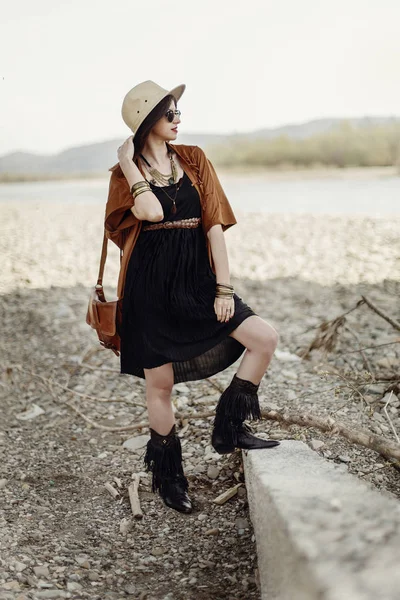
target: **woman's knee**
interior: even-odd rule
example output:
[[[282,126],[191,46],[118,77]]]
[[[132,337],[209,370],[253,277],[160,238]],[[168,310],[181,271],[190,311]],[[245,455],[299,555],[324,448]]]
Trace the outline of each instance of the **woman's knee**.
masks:
[[[230,335],[236,339],[246,347],[250,351],[267,356],[273,354],[279,339],[278,332],[267,322],[257,315],[254,315],[244,320]]]
[[[144,369],[146,384],[146,391],[148,395],[156,395],[159,397],[165,397],[167,400],[171,395],[174,383],[174,376],[172,367],[172,363],[170,363],[151,369]]]
[[[278,344],[279,340],[279,334],[271,325],[264,321],[263,326],[258,329],[254,343],[254,349],[259,353],[264,355],[269,356],[273,354]]]

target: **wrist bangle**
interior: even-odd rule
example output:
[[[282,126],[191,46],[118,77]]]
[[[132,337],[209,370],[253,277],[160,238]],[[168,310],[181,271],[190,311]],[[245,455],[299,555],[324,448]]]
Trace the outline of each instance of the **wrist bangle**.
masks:
[[[132,195],[138,190],[144,188],[146,188],[146,190],[150,190],[150,187],[148,182],[146,181],[140,181],[132,185],[130,191]]]
[[[219,283],[217,281],[217,286],[229,289],[233,289],[233,285],[229,284],[225,284]]]
[[[139,194],[140,196],[140,194],[148,191],[148,189],[146,188],[142,188],[144,189],[140,189],[135,191],[134,190],[133,197],[135,200]]]

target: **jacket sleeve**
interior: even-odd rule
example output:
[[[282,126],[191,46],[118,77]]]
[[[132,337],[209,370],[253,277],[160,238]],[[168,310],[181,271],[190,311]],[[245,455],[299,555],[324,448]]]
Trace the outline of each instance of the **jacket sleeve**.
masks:
[[[109,189],[105,212],[105,220],[104,224],[107,238],[113,241],[118,247],[122,248],[126,237],[127,229],[138,224],[139,220],[135,216],[130,209],[134,204],[133,197],[130,192],[129,185],[119,166],[112,169],[109,185]]]
[[[204,217],[204,230],[206,234],[213,225],[221,224],[223,231],[237,223],[234,213],[211,162],[201,148],[196,146],[196,160],[198,167],[198,172],[200,181],[200,185],[203,191],[205,202]]]

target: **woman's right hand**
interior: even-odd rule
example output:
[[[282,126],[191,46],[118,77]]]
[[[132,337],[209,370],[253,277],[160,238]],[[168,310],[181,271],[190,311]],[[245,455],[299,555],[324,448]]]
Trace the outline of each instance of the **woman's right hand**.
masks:
[[[129,137],[128,137],[118,149],[117,151],[118,157],[118,159],[120,163],[126,162],[128,160],[133,160],[134,152],[133,135]]]

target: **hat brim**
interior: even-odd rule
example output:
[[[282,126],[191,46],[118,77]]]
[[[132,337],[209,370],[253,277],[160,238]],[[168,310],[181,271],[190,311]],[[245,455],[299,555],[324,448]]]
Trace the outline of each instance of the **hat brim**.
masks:
[[[167,93],[172,95],[176,98],[177,102],[181,97],[186,88],[186,84],[180,84]]]

